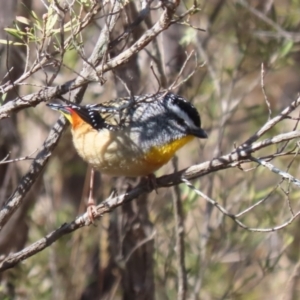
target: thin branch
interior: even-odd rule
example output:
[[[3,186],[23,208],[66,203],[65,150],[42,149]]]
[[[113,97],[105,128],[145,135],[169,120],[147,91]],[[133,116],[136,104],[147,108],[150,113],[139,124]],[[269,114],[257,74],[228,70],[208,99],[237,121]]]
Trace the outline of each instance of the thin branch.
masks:
[[[252,136],[248,139],[240,146],[241,148],[246,147],[257,140],[268,131],[276,125],[276,124],[284,119],[293,111],[300,105],[300,97],[299,97],[288,106],[278,115],[270,120],[263,126]]]
[[[34,155],[33,154],[37,152],[37,150],[36,150],[29,155],[22,157],[8,160],[8,158],[10,154],[7,154],[1,161],[0,159],[0,164],[5,164],[17,162],[25,160],[34,160],[35,158],[30,156]]]
[[[102,64],[96,68],[97,72],[96,76],[86,70],[83,73],[83,78],[70,81],[60,86],[54,87],[46,87],[35,93],[25,96],[21,99],[19,97],[0,107],[0,119],[6,117],[11,112],[29,107],[34,106],[44,101],[49,101],[54,98],[62,95],[72,90],[74,90],[92,81],[98,81],[98,76],[102,77],[102,74],[119,66],[129,61],[131,57],[137,53],[146,46],[160,33],[169,27],[171,23],[172,17],[179,3],[179,1],[170,2],[166,1],[163,12],[160,18],[153,27],[145,32],[141,38],[130,47],[106,63]]]
[[[180,2],[176,0],[174,1],[161,1],[165,2],[164,11],[159,19],[153,27],[145,32],[142,37],[135,42],[131,47],[125,50],[121,53],[109,61],[101,68],[97,67],[97,72],[105,72],[115,68],[129,61],[132,56],[136,54],[142,49],[148,45],[156,36],[166,29],[171,25],[171,21],[176,9]]]
[[[300,137],[300,131],[294,131],[287,133],[278,135],[273,137],[256,143],[248,146],[247,148],[243,148],[239,147],[234,151],[229,154],[216,158],[211,161],[202,163],[191,167],[186,170],[186,175],[184,176],[188,179],[191,179],[211,173],[222,169],[226,169],[233,166],[236,166],[237,162],[243,162],[249,160],[251,154],[259,150],[268,146],[280,143],[286,141],[295,139]]]
[[[254,209],[255,208],[268,200],[275,192],[278,186],[278,184],[267,196],[258,201],[252,205],[248,207],[244,210],[236,214],[235,216],[238,218]]]
[[[265,101],[269,112],[269,118],[268,120],[272,119],[271,118],[272,112],[271,108],[270,103],[268,100],[268,98],[266,94],[264,82],[264,76],[265,72],[264,68],[264,64],[262,62],[261,67],[261,87],[264,98]]]
[[[173,90],[177,84],[179,79],[181,76],[187,64],[191,58],[194,53],[194,51],[191,51],[189,55],[188,53],[187,56],[179,72],[174,81],[170,86],[168,89],[169,90]],[[193,72],[192,73],[193,75],[194,73],[198,66],[197,67],[197,63],[195,64],[196,66]],[[185,81],[188,79],[184,79]],[[189,78],[191,77],[190,75]]]
[[[176,240],[177,272],[178,279],[177,298],[178,300],[182,300],[186,299],[187,291],[187,274],[185,264],[185,239],[184,220],[184,216],[183,209],[181,201],[182,201],[181,196],[180,190],[178,185],[175,185],[172,190],[173,192],[173,202],[175,225]],[[173,162],[174,170],[177,171],[178,169],[178,159],[175,155]]]
[[[282,171],[274,166],[270,163],[260,159],[255,158],[251,156],[250,158],[253,162],[254,161],[260,165],[264,166],[272,172],[279,175],[283,178],[294,184],[299,187],[300,187],[300,180],[297,179],[288,173],[283,171]]]
[[[135,252],[137,250],[143,246],[145,244],[153,240],[156,234],[157,234],[156,230],[153,230],[151,234],[142,240],[140,241],[135,245],[134,246],[122,261],[122,262],[127,263],[131,257]]]
[[[277,31],[277,33],[276,37],[278,38],[278,35],[287,39],[293,40],[294,42],[298,42],[300,41],[300,37],[298,33],[293,33],[286,31],[280,26],[275,22],[266,16],[266,15],[250,5],[246,0],[238,0],[236,1],[248,10],[254,15]]]
[[[187,183],[191,179],[203,176],[221,169],[226,169],[234,166],[239,161],[250,159],[250,154],[264,147],[287,140],[294,139],[300,136],[300,131],[297,131],[279,135],[272,138],[261,141],[249,146],[243,150],[237,149],[231,153],[220,157],[213,160],[202,163],[169,175],[162,176],[156,180],[157,188],[173,186],[183,182]],[[0,271],[10,268],[25,259],[46,248],[62,236],[80,228],[91,224],[87,212],[72,222],[63,226],[49,234],[44,238],[21,251],[7,256],[2,261],[0,265]],[[147,184],[140,184],[128,193],[111,198],[106,200],[97,206],[97,214],[93,217],[97,218],[134,199],[145,193],[149,193],[154,189]],[[215,201],[205,195],[201,192],[195,189],[196,193],[202,196],[213,205],[217,207],[220,211],[234,220],[237,224],[245,229],[252,231],[268,232],[278,230],[283,228],[290,224],[300,213],[299,211],[287,221],[279,226],[265,229],[249,228],[238,220],[236,216],[230,213]],[[30,180],[29,172],[23,179],[19,187],[6,206],[0,212],[0,220],[5,223],[11,214],[12,207],[22,196],[22,189],[27,188],[26,180]],[[34,162],[35,164],[31,167],[30,171],[36,167],[42,168],[37,164],[41,161]],[[52,151],[47,148],[43,151]],[[53,129],[53,134],[57,132]],[[195,188],[191,184],[190,188]]]
[[[48,137],[45,141],[41,150],[37,155],[30,167],[28,172],[24,175],[15,191],[12,194],[5,203],[0,212],[0,232],[11,216],[21,204],[24,198],[36,179],[42,171],[58,142],[62,133],[66,127],[66,121],[64,117],[61,117],[51,130]],[[82,77],[78,76],[75,81],[71,81],[61,86],[55,88],[57,97],[65,93],[70,91],[70,86],[73,84],[72,90],[75,85],[82,86],[79,90],[75,91],[74,98],[74,102],[80,103],[87,87],[86,82]],[[100,33],[98,41],[104,40],[103,35],[107,35],[110,33],[105,29]],[[35,93],[37,103],[38,101],[49,98],[45,95],[41,96],[39,93]],[[89,72],[89,67],[85,66],[80,74],[83,74]],[[27,105],[26,96],[22,99],[17,99],[23,104]],[[100,51],[97,55],[100,57],[105,54]],[[15,105],[14,101],[9,101],[8,105]],[[95,59],[95,53],[93,53],[93,59]],[[47,92],[47,88],[43,91]]]
[[[221,213],[231,218],[236,224],[242,228],[252,232],[271,232],[280,230],[284,228],[290,224],[300,215],[300,211],[299,211],[295,214],[291,216],[291,218],[282,224],[278,226],[276,226],[269,228],[255,228],[249,227],[243,223],[239,220],[238,221],[237,215],[231,213],[222,206],[216,201],[212,199],[206,195],[198,189],[195,188],[188,180],[184,179],[183,180],[187,186],[191,189],[197,194],[202,197],[207,201],[217,208]]]
[[[16,210],[21,204],[25,196],[40,174],[44,168],[48,160],[56,146],[60,138],[61,134],[66,126],[66,122],[65,118],[61,116],[58,122],[53,127],[43,145],[41,151],[37,155],[30,167],[28,172],[22,177],[18,186],[11,196],[7,200],[4,205],[1,209],[0,214],[0,231],[2,230],[4,225],[6,224],[10,217]]]

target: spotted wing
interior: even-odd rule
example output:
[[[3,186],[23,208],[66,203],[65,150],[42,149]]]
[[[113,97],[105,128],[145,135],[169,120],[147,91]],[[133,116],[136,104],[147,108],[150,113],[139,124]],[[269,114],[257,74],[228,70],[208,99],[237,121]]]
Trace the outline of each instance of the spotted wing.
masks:
[[[124,127],[129,126],[133,112],[137,110],[139,106],[146,104],[144,103],[149,103],[163,99],[163,98],[166,93],[158,93],[156,94],[146,94],[138,96],[119,98],[106,102],[99,104],[92,105],[88,105],[89,110],[94,111],[100,113],[102,118],[104,118],[105,122],[114,126]]]

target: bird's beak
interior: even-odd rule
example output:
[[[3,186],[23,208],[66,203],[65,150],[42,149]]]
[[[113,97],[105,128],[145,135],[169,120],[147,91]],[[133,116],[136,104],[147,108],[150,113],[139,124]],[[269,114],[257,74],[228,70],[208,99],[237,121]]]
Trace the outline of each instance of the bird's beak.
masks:
[[[47,106],[54,110],[56,110],[62,113],[65,117],[70,123],[72,126],[73,124],[72,110],[68,107],[64,105],[60,104],[50,103],[49,103],[45,105],[47,105]]]
[[[209,137],[208,136],[206,132],[202,129],[201,128],[197,128],[195,129],[189,129],[189,134],[190,134],[196,137],[205,139]]]
[[[70,115],[71,112],[70,111],[65,105],[52,103],[47,103],[46,105],[52,109],[55,110],[59,111],[66,116],[69,115]]]

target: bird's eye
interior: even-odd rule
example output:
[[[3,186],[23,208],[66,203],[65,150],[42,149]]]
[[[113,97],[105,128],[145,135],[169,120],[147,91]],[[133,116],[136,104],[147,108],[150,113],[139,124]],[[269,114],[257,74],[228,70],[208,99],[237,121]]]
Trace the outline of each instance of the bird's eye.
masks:
[[[185,121],[183,119],[179,118],[177,120],[177,124],[181,125],[181,126],[185,125]]]

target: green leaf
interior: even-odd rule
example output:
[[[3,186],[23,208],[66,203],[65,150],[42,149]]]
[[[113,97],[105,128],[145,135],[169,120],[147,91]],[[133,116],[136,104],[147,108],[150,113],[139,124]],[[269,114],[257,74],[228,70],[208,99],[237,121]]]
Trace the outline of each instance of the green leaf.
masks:
[[[36,20],[35,24],[34,22],[34,28],[35,26],[38,30],[42,31],[42,27],[40,21],[38,20]]]
[[[281,57],[285,57],[288,53],[289,54],[292,49],[293,45],[294,47],[294,42],[291,40],[289,40],[285,42],[280,50],[280,55]]]
[[[179,42],[179,44],[185,46],[191,44],[189,43],[194,43],[197,39],[196,40],[197,31],[192,28],[187,28],[187,31],[186,29],[185,33]]]
[[[7,44],[17,46],[22,46],[26,44],[24,43],[11,41],[9,40],[0,39],[0,44]]]
[[[17,15],[16,20],[21,23],[26,25],[30,25],[31,23],[31,21],[29,19],[22,16],[18,16]]]
[[[5,94],[2,94],[1,99],[1,104],[3,104],[7,96],[7,93],[3,93]]]
[[[52,14],[51,17],[48,18],[46,26],[46,32],[49,34],[51,30],[52,30],[56,23],[58,18],[58,15],[56,14]]]
[[[33,18],[38,21],[39,21],[39,19],[35,12],[32,10],[30,13]]]
[[[11,35],[17,38],[21,39],[22,37],[22,36],[21,32],[16,29],[10,28],[4,28],[5,31]]]

